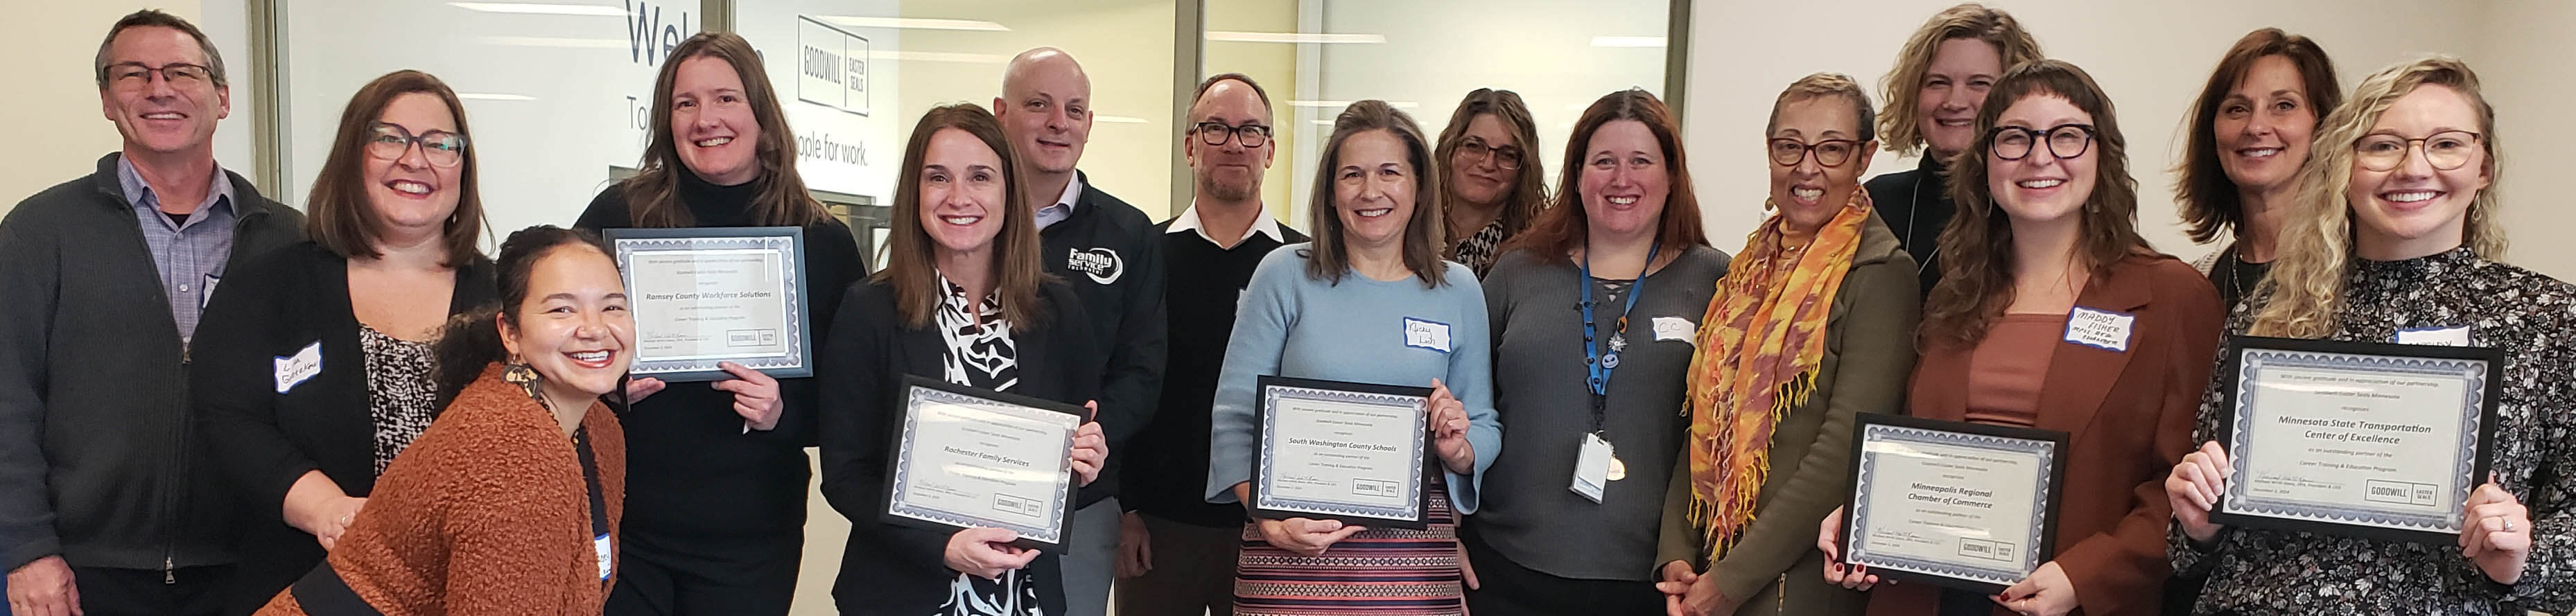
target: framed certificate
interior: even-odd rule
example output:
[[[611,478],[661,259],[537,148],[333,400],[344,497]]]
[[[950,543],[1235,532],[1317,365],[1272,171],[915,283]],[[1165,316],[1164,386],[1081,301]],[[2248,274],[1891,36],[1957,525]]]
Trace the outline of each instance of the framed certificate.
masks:
[[[1429,487],[1440,467],[1430,462],[1427,402],[1431,388],[1312,380],[1264,375],[1259,377],[1251,508],[1255,517],[1273,519],[1297,517],[1338,520],[1370,527],[1425,528],[1430,499]]]
[[[717,365],[728,360],[775,377],[811,377],[813,364],[808,288],[802,256],[803,230],[797,226],[675,229],[608,229],[604,233],[626,284],[630,311],[636,323],[636,356],[630,374],[676,382],[732,379]]]
[[[2210,519],[2221,524],[2450,545],[2462,529],[2465,501],[2488,473],[2503,360],[2501,350],[2482,348],[2325,341],[2232,336],[2221,369],[2225,375],[2220,442],[2230,456],[2231,474]]]
[[[2068,436],[2064,433],[1870,413],[1858,415],[1851,466],[1853,493],[1846,505],[1841,550],[1845,563],[1865,566],[1882,578],[1922,582],[1988,594],[1999,593],[2053,558]]]
[[[1075,433],[1084,419],[1084,409],[1066,404],[962,386],[917,376],[907,376],[900,394],[901,424],[890,450],[894,455],[888,467],[886,508],[879,517],[893,524],[948,531],[974,527],[1006,528],[1020,535],[1014,546],[1051,552],[1063,551],[1074,510],[1071,448]]]

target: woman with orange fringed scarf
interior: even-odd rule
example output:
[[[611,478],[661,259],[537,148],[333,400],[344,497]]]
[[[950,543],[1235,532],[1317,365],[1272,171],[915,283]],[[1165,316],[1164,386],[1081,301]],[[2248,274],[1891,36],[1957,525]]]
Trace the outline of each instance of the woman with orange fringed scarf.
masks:
[[[1730,265],[1701,323],[1684,410],[1692,424],[1668,494],[1658,576],[1669,616],[1738,615],[1846,615],[1858,613],[1865,596],[1822,582],[1823,555],[1814,547],[1815,528],[1846,496],[1851,427],[1859,412],[1896,412],[1916,356],[1912,341],[1919,314],[1916,265],[1876,214],[1859,181],[1877,147],[1869,98],[1844,75],[1819,73],[1794,82],[1775,102],[1765,140],[1770,172],[1769,215]]]

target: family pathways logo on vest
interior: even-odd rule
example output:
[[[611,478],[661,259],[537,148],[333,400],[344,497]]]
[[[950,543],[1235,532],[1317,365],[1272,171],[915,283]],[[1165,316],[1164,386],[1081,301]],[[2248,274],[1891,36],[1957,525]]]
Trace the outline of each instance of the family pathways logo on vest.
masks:
[[[1105,285],[1114,284],[1123,273],[1123,259],[1114,251],[1106,248],[1068,249],[1067,267],[1072,270],[1083,272],[1097,283]]]

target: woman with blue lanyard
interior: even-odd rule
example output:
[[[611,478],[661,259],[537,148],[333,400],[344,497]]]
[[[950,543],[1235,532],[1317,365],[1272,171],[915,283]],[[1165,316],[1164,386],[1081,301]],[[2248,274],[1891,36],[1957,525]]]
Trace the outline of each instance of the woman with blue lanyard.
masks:
[[[1479,616],[1588,613],[1653,614],[1663,607],[1650,579],[1667,481],[1686,423],[1677,415],[1697,323],[1727,265],[1727,255],[1709,246],[1670,111],[1650,94],[1633,89],[1603,96],[1580,118],[1566,154],[1559,192],[1568,207],[1547,208],[1527,231],[1506,244],[1484,284],[1494,334],[1497,413],[1506,424],[1503,452],[1487,476],[1483,506],[1462,535],[1475,574],[1467,602]]]

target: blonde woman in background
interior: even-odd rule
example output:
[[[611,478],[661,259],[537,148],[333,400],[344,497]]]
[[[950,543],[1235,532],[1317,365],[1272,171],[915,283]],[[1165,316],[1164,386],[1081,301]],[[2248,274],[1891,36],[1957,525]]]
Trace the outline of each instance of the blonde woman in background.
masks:
[[[1865,184],[1879,214],[1917,265],[1920,294],[1928,295],[1943,274],[1938,258],[1938,237],[1957,209],[1945,182],[1949,161],[1979,137],[1973,125],[1988,91],[2007,68],[2042,58],[2040,47],[2011,14],[1981,4],[1967,3],[1943,10],[1920,26],[1897,55],[1895,67],[1881,81],[1884,114],[1877,118],[1878,131],[1888,153],[1897,155],[1922,154],[1916,169],[1879,175]]]

